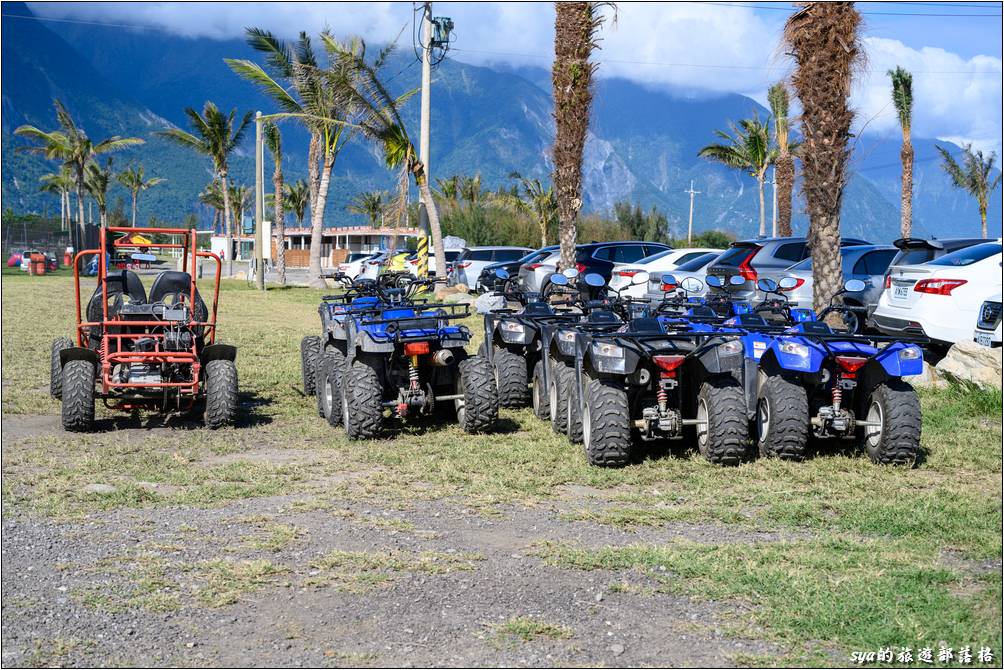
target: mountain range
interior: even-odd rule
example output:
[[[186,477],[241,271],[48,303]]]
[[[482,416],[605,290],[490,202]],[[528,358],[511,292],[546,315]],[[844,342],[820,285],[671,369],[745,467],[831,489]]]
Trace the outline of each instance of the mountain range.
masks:
[[[52,98],[59,98],[93,139],[116,135],[144,137],[147,144],[113,155],[118,168],[141,160],[148,175],[167,178],[167,182],[142,194],[139,218],[177,221],[194,211],[207,226],[211,215],[195,198],[211,179],[211,163],[157,137],[154,132],[173,126],[186,127],[184,109],[212,100],[224,109],[275,111],[271,102],[224,65],[223,58],[258,58],[245,41],[179,37],[162,31],[40,20],[22,3],[4,3],[2,23],[2,194],[4,207],[20,212],[57,210],[58,198],[38,192],[38,177],[55,167],[38,157],[16,150],[25,143],[12,132],[25,122],[47,129],[55,128]],[[622,199],[662,210],[676,236],[686,230],[691,179],[699,193],[695,202],[695,230],[722,229],[741,237],[755,234],[758,222],[756,183],[752,177],[696,157],[700,147],[715,141],[714,130],[755,114],[766,119],[768,110],[741,94],[691,99],[622,79],[599,78],[596,87],[584,167],[584,210],[608,213]],[[538,68],[471,65],[447,58],[434,72],[432,95],[432,175],[479,174],[489,189],[507,183],[510,172],[546,179],[551,171],[549,152],[554,130],[548,70]],[[898,238],[900,178],[899,138],[865,134],[856,138],[842,215],[842,233],[874,240]],[[979,234],[979,215],[973,198],[953,186],[940,167],[935,144],[960,152],[953,143],[915,137],[914,234],[944,237]],[[364,222],[345,208],[358,191],[390,188],[392,179],[373,147],[358,140],[350,142],[336,162],[326,214],[326,226],[357,225]],[[305,176],[307,134],[293,122],[283,122],[286,181]],[[394,53],[385,68],[392,90],[402,92],[419,86],[420,68],[409,49]],[[253,131],[233,159],[230,175],[240,183],[253,183]],[[1001,197],[997,193],[989,217],[991,234],[1001,231]],[[808,223],[796,188],[794,228],[804,234]],[[417,95],[407,105],[404,118],[412,129],[418,126]],[[108,200],[128,202],[128,194],[116,184]]]

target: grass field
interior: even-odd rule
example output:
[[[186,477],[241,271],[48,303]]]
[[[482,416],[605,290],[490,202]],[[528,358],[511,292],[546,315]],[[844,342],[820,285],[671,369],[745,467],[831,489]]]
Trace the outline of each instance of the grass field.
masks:
[[[349,499],[404,512],[436,501],[500,519],[519,509],[549,509],[556,525],[636,530],[638,541],[616,546],[556,539],[541,531],[530,550],[540,565],[575,572],[615,574],[609,589],[641,599],[667,593],[699,602],[727,603],[734,611],[726,630],[768,641],[784,651],[772,656],[732,656],[733,662],[846,664],[852,651],[889,647],[988,646],[1001,652],[1001,393],[955,389],[922,392],[924,460],[916,469],[876,467],[860,454],[824,453],[800,465],[761,460],[732,470],[712,466],[692,452],[674,453],[619,470],[590,468],[581,452],[527,411],[503,411],[496,433],[471,437],[452,426],[425,422],[403,427],[381,440],[353,443],[318,419],[313,402],[299,394],[299,339],[316,330],[319,291],[294,289],[253,292],[242,282],[227,283],[222,294],[220,338],[237,346],[243,415],[238,428],[211,432],[146,416],[131,417],[99,412],[105,431],[82,436],[31,428],[34,417],[58,414],[59,405],[48,396],[48,345],[54,337],[72,332],[72,285],[66,277],[32,278],[4,271],[2,283],[3,348],[3,496],[5,517],[54,519],[67,524],[120,510],[219,507],[235,502],[291,495],[301,510],[323,510]],[[371,558],[336,552],[315,560],[314,578],[359,585],[403,572],[423,572],[421,555]],[[487,629],[486,638],[555,644],[574,635],[565,625],[536,617],[516,615]],[[203,602],[236,601],[240,579],[206,564]],[[297,542],[295,528],[279,517],[258,525],[255,550]],[[393,533],[412,532],[408,522],[384,518],[360,521]],[[647,531],[704,528],[702,537],[663,538]],[[479,571],[479,556],[458,559],[457,570]],[[114,493],[99,494],[86,490],[91,483],[114,485]],[[760,533],[769,539],[738,542],[733,534]],[[253,583],[256,590],[270,589],[271,575]]]

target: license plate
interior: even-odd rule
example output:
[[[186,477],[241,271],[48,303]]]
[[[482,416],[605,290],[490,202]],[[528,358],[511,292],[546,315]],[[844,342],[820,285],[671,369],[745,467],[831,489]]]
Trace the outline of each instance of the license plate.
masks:
[[[988,347],[992,347],[992,335],[978,330],[974,332],[974,340],[977,344]]]
[[[893,286],[893,299],[898,300],[907,300],[909,295],[909,287],[905,286]]]

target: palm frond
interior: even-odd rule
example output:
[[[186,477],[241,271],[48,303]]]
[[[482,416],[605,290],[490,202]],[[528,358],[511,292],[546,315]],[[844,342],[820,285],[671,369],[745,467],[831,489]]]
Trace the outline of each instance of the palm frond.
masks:
[[[274,100],[282,110],[289,112],[303,111],[301,105],[288,91],[266,72],[258,64],[248,60],[234,59],[223,59],[230,69],[243,78],[260,87],[264,93]]]

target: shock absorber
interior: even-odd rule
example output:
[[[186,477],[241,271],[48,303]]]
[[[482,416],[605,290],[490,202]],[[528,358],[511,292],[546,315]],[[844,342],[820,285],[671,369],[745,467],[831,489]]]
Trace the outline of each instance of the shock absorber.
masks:
[[[657,387],[657,401],[660,412],[665,412],[668,402],[668,394],[666,389],[660,381]]]
[[[842,390],[839,385],[839,380],[836,380],[832,390],[832,405],[835,412],[839,411],[842,399]]]
[[[411,389],[416,391],[419,387],[419,374],[417,364],[418,355],[413,355],[409,357],[408,375]]]

